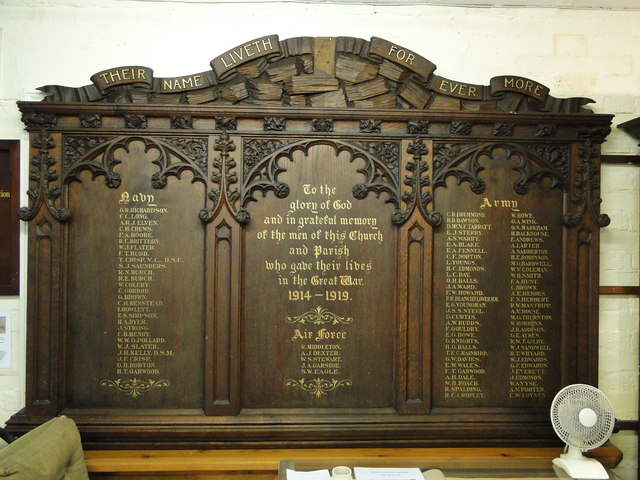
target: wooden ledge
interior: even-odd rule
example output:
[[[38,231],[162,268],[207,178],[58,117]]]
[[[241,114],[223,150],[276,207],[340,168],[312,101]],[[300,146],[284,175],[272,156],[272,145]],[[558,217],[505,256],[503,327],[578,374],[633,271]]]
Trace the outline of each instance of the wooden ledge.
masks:
[[[557,457],[564,449],[557,447],[512,448],[369,448],[347,449],[276,449],[254,450],[95,450],[85,451],[85,459],[89,472],[106,472],[122,474],[143,472],[147,475],[164,473],[197,475],[221,472],[270,472],[277,475],[280,460],[295,460],[309,466],[330,460],[336,464],[370,461],[373,466],[389,466],[401,464],[405,466],[433,466],[455,468],[473,461],[474,466],[481,467],[510,468],[517,464],[517,468],[544,468],[549,466],[553,458]],[[615,468],[622,460],[622,452],[611,444],[591,451],[590,456],[596,458],[607,468]]]

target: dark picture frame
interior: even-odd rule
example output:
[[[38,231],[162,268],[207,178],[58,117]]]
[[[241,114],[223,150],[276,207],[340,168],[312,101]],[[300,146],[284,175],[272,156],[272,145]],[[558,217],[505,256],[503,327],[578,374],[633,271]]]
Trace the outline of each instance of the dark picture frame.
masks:
[[[19,140],[0,140],[0,296],[19,295],[19,220],[18,216],[19,202]]]

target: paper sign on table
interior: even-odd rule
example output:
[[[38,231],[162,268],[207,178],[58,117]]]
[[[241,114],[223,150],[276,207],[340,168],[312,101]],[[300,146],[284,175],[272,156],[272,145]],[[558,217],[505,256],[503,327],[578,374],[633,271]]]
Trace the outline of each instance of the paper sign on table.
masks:
[[[286,476],[287,480],[332,480],[328,470],[320,470],[305,472],[301,472],[288,469],[286,471]]]
[[[356,480],[423,480],[424,478],[419,468],[375,468],[358,467],[354,468]]]

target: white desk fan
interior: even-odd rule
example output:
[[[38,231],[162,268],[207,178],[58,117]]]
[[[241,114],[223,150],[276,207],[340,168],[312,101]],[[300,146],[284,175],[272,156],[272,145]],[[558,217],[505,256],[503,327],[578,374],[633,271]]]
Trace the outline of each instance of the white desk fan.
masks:
[[[603,392],[592,386],[584,384],[574,384],[563,388],[557,394],[552,402],[550,411],[552,424],[556,433],[567,445],[564,452],[560,457],[553,460],[554,464],[561,468],[570,476],[575,479],[608,479],[609,477],[605,469],[597,460],[584,456],[582,452],[601,446],[609,439],[613,431],[615,420],[611,404]]]

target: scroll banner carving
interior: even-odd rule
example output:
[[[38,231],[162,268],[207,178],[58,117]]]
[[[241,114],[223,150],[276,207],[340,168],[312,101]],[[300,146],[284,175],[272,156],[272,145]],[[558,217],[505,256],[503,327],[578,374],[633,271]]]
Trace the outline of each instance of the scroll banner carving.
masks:
[[[280,56],[281,52],[278,38],[275,34],[271,36],[263,37],[239,46],[215,58],[211,61],[211,65],[218,79],[222,82],[229,77],[236,71],[237,67],[247,63],[264,57],[271,58]]]
[[[436,68],[434,64],[412,51],[382,39],[373,37],[370,43],[369,55],[374,58],[383,58],[395,63],[402,65],[417,74],[422,81],[426,82]]]
[[[547,416],[550,401],[563,383],[596,383],[598,343],[596,332],[599,229],[610,222],[600,211],[600,145],[608,134],[611,117],[584,110],[585,98],[556,99],[538,82],[514,75],[494,76],[488,85],[466,83],[435,74],[435,65],[408,48],[374,37],[369,41],[352,37],[279,39],[273,35],[248,41],[212,59],[210,72],[158,79],[148,67],[127,66],[104,70],[92,76],[93,85],[81,88],[45,87],[46,101],[19,103],[30,138],[29,205],[20,210],[20,219],[29,222],[29,334],[27,407],[8,422],[15,431],[24,431],[63,411],[72,412],[88,448],[308,447],[382,445],[546,445],[558,441]]]
[[[123,85],[130,85],[134,87],[142,88],[150,90],[153,84],[153,72],[150,68],[138,66],[128,66],[124,67],[119,67],[106,70],[94,74],[91,79],[94,83],[100,92],[104,92],[110,88]]]
[[[541,102],[545,102],[549,94],[549,89],[543,85],[523,77],[515,76],[501,76],[492,78],[490,85],[491,95],[496,95],[508,91],[521,93]]]
[[[265,101],[286,104],[298,97],[303,104],[319,102],[313,95],[329,92],[333,95],[320,99],[325,107],[328,99],[337,106],[347,97],[344,106],[360,107],[370,105],[386,108],[407,108],[428,109],[434,102],[434,95],[478,102],[493,102],[498,110],[508,111],[533,109],[543,111],[576,111],[592,100],[580,98],[561,100],[549,97],[549,88],[535,81],[519,76],[501,76],[492,78],[489,85],[472,84],[434,75],[436,65],[410,49],[374,36],[368,41],[339,36],[336,40],[336,58],[328,62],[337,65],[336,77],[312,75],[308,62],[314,55],[313,38],[303,37],[280,41],[277,35],[269,35],[239,45],[216,57],[210,63],[212,70],[178,77],[154,78],[152,69],[144,66],[129,66],[107,69],[90,76],[93,84],[76,89],[62,86],[44,86],[39,89],[48,94],[47,101],[109,101],[117,103],[158,103],[163,98],[173,98],[172,102],[200,104],[220,101],[245,102]],[[524,106],[507,97],[510,92],[532,100],[532,105]]]

